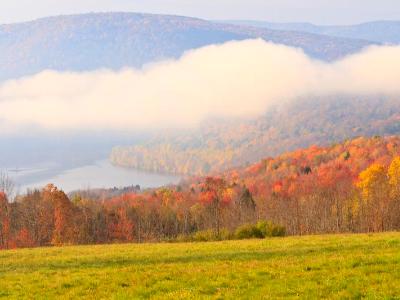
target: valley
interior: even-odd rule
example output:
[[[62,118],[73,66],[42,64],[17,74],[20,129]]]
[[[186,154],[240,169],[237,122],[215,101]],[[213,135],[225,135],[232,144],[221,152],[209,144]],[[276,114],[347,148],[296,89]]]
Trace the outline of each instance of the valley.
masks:
[[[400,4],[394,0],[349,0],[326,1],[304,0],[259,1],[115,0],[81,1],[51,0],[21,1],[1,0],[0,5],[0,299],[400,299]]]

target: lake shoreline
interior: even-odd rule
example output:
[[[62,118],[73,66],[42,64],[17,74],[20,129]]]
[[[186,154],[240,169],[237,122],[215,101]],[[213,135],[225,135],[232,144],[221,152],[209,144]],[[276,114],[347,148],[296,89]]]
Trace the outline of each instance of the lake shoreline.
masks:
[[[75,190],[84,189],[124,187],[127,186],[138,185],[144,188],[154,188],[170,184],[178,184],[182,177],[174,175],[149,172],[133,169],[125,168],[113,165],[106,158],[92,163],[81,166],[66,169],[55,165],[51,167],[22,168],[14,174],[9,174],[11,178],[15,183],[16,189],[18,193],[24,193],[28,190],[39,189],[51,182],[66,192],[71,192]]]

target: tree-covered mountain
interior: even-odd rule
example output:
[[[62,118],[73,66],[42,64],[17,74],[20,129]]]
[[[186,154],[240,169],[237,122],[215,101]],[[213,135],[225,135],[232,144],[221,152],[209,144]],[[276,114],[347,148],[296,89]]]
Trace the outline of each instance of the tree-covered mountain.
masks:
[[[248,120],[219,120],[205,122],[199,129],[176,132],[163,133],[146,143],[132,146],[115,147],[111,154],[111,161],[116,165],[160,172],[187,174],[206,174],[254,162],[268,155],[275,155],[302,147],[306,147],[313,144],[324,145],[358,136],[391,135],[400,133],[400,98],[373,96],[368,97],[344,96],[333,96],[318,99],[308,98],[280,105],[269,109],[266,114],[256,119]]]
[[[314,34],[216,23],[194,18],[176,16],[129,13],[96,13],[88,14],[50,17],[24,23],[0,25],[0,80],[37,73],[45,69],[81,71],[93,70],[101,68],[118,69],[126,67],[140,67],[145,64],[169,58],[176,58],[182,55],[185,51],[207,45],[234,40],[240,40],[252,38],[261,38],[273,42],[301,48],[310,56],[325,60],[333,60],[358,51],[362,48],[371,44],[369,41],[332,37]]]
[[[320,26],[309,23],[277,23],[258,21],[233,20],[235,21],[222,21],[225,23],[247,26],[251,26],[276,30],[297,31],[347,38],[368,40],[383,43],[398,44],[400,43],[400,21],[381,21],[369,22],[355,25],[335,26]]]

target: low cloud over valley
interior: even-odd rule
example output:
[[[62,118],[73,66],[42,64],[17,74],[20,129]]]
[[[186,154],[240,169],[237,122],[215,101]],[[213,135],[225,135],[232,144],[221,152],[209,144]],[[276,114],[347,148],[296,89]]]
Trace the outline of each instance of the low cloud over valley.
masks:
[[[23,130],[28,127],[49,130],[135,130],[194,126],[208,117],[243,117],[260,115],[271,105],[285,101],[291,101],[301,96],[320,96],[336,94],[400,94],[400,46],[376,46],[368,48],[361,52],[332,63],[323,62],[309,58],[301,50],[258,40],[248,40],[239,42],[230,42],[225,44],[209,46],[186,53],[182,58],[150,65],[141,70],[129,69],[118,71],[101,70],[85,73],[45,71],[33,76],[4,82],[0,84],[0,125],[3,132]]]

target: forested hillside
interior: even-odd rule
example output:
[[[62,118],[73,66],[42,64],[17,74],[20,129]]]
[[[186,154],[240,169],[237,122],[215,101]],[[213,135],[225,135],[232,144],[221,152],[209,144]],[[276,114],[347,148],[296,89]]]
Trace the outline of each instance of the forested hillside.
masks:
[[[359,138],[326,147],[314,146],[281,155],[275,158],[267,158],[248,167],[233,169],[217,176],[192,178],[178,185],[143,191],[137,189],[115,196],[115,191],[110,191],[110,197],[103,193],[102,198],[89,198],[89,194],[77,193],[70,198],[61,190],[50,184],[41,191],[32,191],[10,203],[3,192],[0,196],[0,248],[54,245],[143,241],[182,240],[202,240],[258,237],[288,234],[294,235],[347,232],[380,232],[400,229],[400,137],[375,137],[371,138]]]
[[[354,25],[328,26],[315,25],[310,23],[277,23],[258,21],[224,21],[222,22],[239,25],[252,26],[277,30],[282,30],[297,31],[341,37],[357,39],[362,39],[384,43],[396,44],[400,44],[400,38],[399,34],[400,30],[400,21],[380,21],[368,22]]]
[[[51,17],[30,22],[5,25],[0,25],[0,80],[19,77],[36,73],[48,69],[63,71],[82,71],[102,69],[106,68],[116,70],[126,67],[141,67],[145,64],[167,59],[180,57],[185,51],[212,44],[222,43],[227,41],[254,38],[261,38],[272,42],[301,48],[310,56],[325,60],[333,60],[355,52],[373,43],[368,41],[332,37],[308,33],[274,30],[261,28],[215,23],[199,19],[175,16],[126,13],[99,13],[91,14]]]
[[[323,145],[358,136],[391,135],[400,133],[400,97],[334,96],[322,98],[307,98],[272,108],[264,115],[256,119],[246,120],[217,120],[205,122],[200,129],[181,132],[177,131],[163,133],[146,143],[129,147],[115,147],[111,154],[111,161],[116,165],[160,172],[203,175],[213,172],[217,172],[232,167],[254,162],[268,155],[275,155],[302,147],[306,147],[314,144]]]

